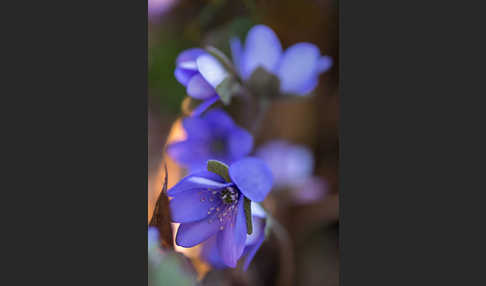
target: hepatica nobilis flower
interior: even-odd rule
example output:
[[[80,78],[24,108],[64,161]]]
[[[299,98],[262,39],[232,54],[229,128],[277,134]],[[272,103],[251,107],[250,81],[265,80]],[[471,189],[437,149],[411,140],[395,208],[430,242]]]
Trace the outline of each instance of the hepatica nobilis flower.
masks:
[[[284,51],[278,38],[274,31],[267,26],[262,25],[258,25],[249,30],[244,47],[238,38],[231,39],[230,44],[234,63],[240,75],[244,80],[248,80],[256,69],[260,67],[278,77],[280,81],[280,89],[282,93],[286,93],[300,95],[305,95],[311,92],[318,84],[318,78],[320,74],[328,70],[332,65],[332,59],[327,56],[321,56],[319,48],[313,44],[305,42],[294,44]]]
[[[255,157],[263,159],[272,172],[274,179],[274,185],[275,189],[288,190],[293,203],[300,204],[312,203],[321,199],[326,195],[329,189],[329,184],[324,178],[318,177],[313,175],[314,171],[314,157],[310,149],[305,146],[295,144],[282,140],[273,140],[256,149]]]
[[[246,157],[235,162],[228,167],[219,161],[208,161],[208,171],[202,171],[194,173],[184,178],[168,191],[168,195],[173,198],[170,202],[171,212],[173,221],[181,223],[178,229],[176,237],[176,244],[183,247],[192,247],[210,239],[214,239],[221,263],[230,267],[236,267],[238,259],[243,255],[247,241],[247,234],[253,234],[253,225],[251,221],[251,201],[262,202],[269,192],[273,183],[272,173],[261,159]]]
[[[213,56],[201,48],[191,48],[180,53],[176,60],[175,78],[186,87],[187,94],[191,97],[203,101],[193,112],[193,116],[198,116],[210,106],[220,99],[215,89],[229,74],[220,62]]]
[[[311,177],[314,171],[314,158],[310,149],[302,145],[298,145],[282,140],[272,140],[259,147],[256,151],[256,156],[264,160],[271,170],[275,180],[275,187],[281,188],[292,187],[296,187],[306,180]]]
[[[176,162],[192,170],[205,169],[206,160],[213,159],[229,164],[247,155],[251,152],[253,145],[253,138],[251,134],[244,129],[235,124],[232,118],[221,109],[213,109],[199,117],[188,117],[184,119],[182,123],[187,136],[185,140],[173,143],[167,146],[167,152]]]

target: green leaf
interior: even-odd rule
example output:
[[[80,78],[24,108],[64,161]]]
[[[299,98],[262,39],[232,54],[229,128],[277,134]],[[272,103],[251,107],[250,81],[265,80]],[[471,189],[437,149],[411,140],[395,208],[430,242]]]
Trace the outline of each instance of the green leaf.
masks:
[[[265,97],[274,98],[280,96],[280,81],[277,76],[269,72],[262,67],[258,67],[251,75],[247,83],[252,94],[258,97]]]
[[[163,254],[159,253],[159,259],[150,259],[150,255],[148,262],[148,286],[155,286],[166,285],[177,286],[192,286],[196,285],[197,278],[195,273],[191,272],[185,264],[182,256],[172,252],[164,252]],[[159,263],[155,262],[160,259]]]
[[[211,46],[204,48],[208,53],[217,59],[223,66],[226,71],[231,74],[226,78],[216,87],[216,91],[218,94],[221,100],[225,105],[229,105],[232,97],[238,93],[240,93],[242,88],[238,79],[237,73],[232,63],[224,53],[217,49]]]
[[[241,87],[235,77],[231,76],[230,76],[226,78],[216,87],[216,92],[217,92],[221,100],[225,105],[229,105],[232,97],[241,92]]]
[[[225,164],[222,162],[215,160],[209,160],[207,163],[207,170],[209,171],[217,174],[224,178],[227,182],[231,182],[231,179],[229,175],[229,167]]]
[[[244,197],[244,209],[246,221],[247,229],[247,234],[252,234],[253,231],[252,226],[252,219],[251,206],[251,202],[248,198]]]

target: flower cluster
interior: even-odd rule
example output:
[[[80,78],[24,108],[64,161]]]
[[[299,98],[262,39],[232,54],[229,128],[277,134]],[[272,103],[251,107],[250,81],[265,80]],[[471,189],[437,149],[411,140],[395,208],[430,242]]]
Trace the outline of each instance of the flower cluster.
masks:
[[[227,95],[220,93],[233,91],[218,90],[226,79],[232,79],[237,82],[245,82],[249,87],[256,84],[251,81],[264,82],[257,87],[267,91],[273,83],[271,79],[275,77],[278,82],[279,93],[284,97],[290,95],[304,96],[309,94],[318,86],[318,78],[320,74],[330,69],[333,60],[327,56],[322,56],[319,49],[316,45],[305,42],[295,44],[284,51],[278,37],[272,29],[263,25],[256,25],[248,33],[244,46],[238,38],[232,38],[230,44],[233,61],[233,67],[228,69],[229,60],[220,58],[225,56],[219,53],[217,57],[213,51],[209,51],[199,48],[194,48],[183,51],[176,60],[175,78],[186,87],[187,94],[192,98],[203,101],[193,112],[194,117],[199,115],[221,98],[234,96],[231,94]]]
[[[194,48],[183,51],[176,59],[175,77],[185,87],[188,96],[200,103],[182,123],[187,137],[183,140],[167,145],[167,153],[177,162],[189,170],[189,174],[166,192],[171,197],[170,204],[172,221],[180,223],[176,236],[176,244],[183,247],[191,247],[203,243],[202,257],[215,268],[236,267],[240,258],[244,258],[243,266],[245,270],[264,241],[267,215],[258,203],[263,201],[272,188],[274,180],[273,171],[279,184],[286,184],[308,174],[309,170],[302,170],[302,174],[292,166],[313,165],[312,158],[299,148],[290,149],[278,144],[269,147],[274,153],[267,151],[257,152],[258,157],[248,157],[253,148],[253,137],[249,132],[237,125],[227,113],[219,108],[207,109],[220,100],[226,105],[230,103],[231,97],[250,92],[251,98],[302,96],[310,94],[317,87],[319,75],[331,67],[332,61],[328,56],[321,56],[320,49],[310,43],[297,43],[284,51],[276,34],[268,26],[258,25],[249,30],[244,46],[239,39],[234,38],[230,41],[233,63],[215,48]],[[290,150],[296,161],[284,161],[277,166],[270,161],[280,150]],[[270,169],[265,161],[270,162]]]

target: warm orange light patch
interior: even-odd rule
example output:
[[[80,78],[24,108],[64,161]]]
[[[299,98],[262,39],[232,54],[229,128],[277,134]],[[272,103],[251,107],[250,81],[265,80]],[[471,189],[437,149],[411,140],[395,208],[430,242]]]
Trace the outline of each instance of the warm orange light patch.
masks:
[[[185,174],[184,170],[166,154],[163,155],[164,162],[161,162],[155,174],[148,180],[148,222],[151,219],[156,201],[162,189],[164,177],[165,177],[164,164],[166,164],[168,173],[168,188],[170,188],[176,184]],[[172,227],[174,236],[174,247],[175,251],[182,253],[189,258],[190,258],[198,274],[198,280],[202,279],[210,269],[209,265],[200,259],[200,253],[201,249],[200,245],[190,248],[185,248],[175,245],[175,236],[180,223],[172,223]],[[187,135],[182,125],[182,121],[179,119],[173,124],[168,136],[166,145],[172,142],[180,141],[186,139]]]
[[[164,161],[160,163],[156,173],[152,176],[148,178],[148,223],[153,215],[153,211],[158,197],[162,188],[165,176],[164,163],[166,164],[169,176],[168,179],[168,188],[170,188],[182,178],[184,174],[182,169],[166,154],[163,155]],[[182,126],[181,120],[179,119],[173,124],[168,136],[168,139],[166,145],[171,142],[179,141],[184,140],[187,136]]]

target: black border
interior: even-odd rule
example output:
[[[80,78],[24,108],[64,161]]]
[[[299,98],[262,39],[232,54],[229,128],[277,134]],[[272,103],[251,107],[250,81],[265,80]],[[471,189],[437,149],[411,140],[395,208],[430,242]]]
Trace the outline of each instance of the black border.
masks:
[[[10,31],[4,34],[5,60],[2,65],[5,77],[2,85],[4,122],[9,126],[3,129],[4,157],[3,194],[10,196],[2,199],[3,205],[12,207],[3,215],[10,223],[3,228],[6,249],[3,256],[8,265],[3,278],[13,280],[2,284],[30,285],[27,279],[33,279],[35,284],[66,285],[147,285],[147,29],[147,1],[83,1],[74,3],[20,3],[16,14],[15,7],[2,9],[13,18],[4,26]]]
[[[484,18],[479,15],[483,10],[468,3],[425,1],[392,2],[388,1],[344,1],[340,0],[340,94],[341,98],[340,141],[340,217],[341,285],[457,285],[484,284],[484,276],[471,256],[480,256],[484,253],[483,216],[483,200],[478,197],[478,186],[483,186],[480,166],[484,156],[484,139],[480,139],[484,125],[484,105],[480,103],[484,89],[484,82],[478,79],[485,73],[478,69],[484,62],[484,44],[479,44],[474,35],[482,34]]]

